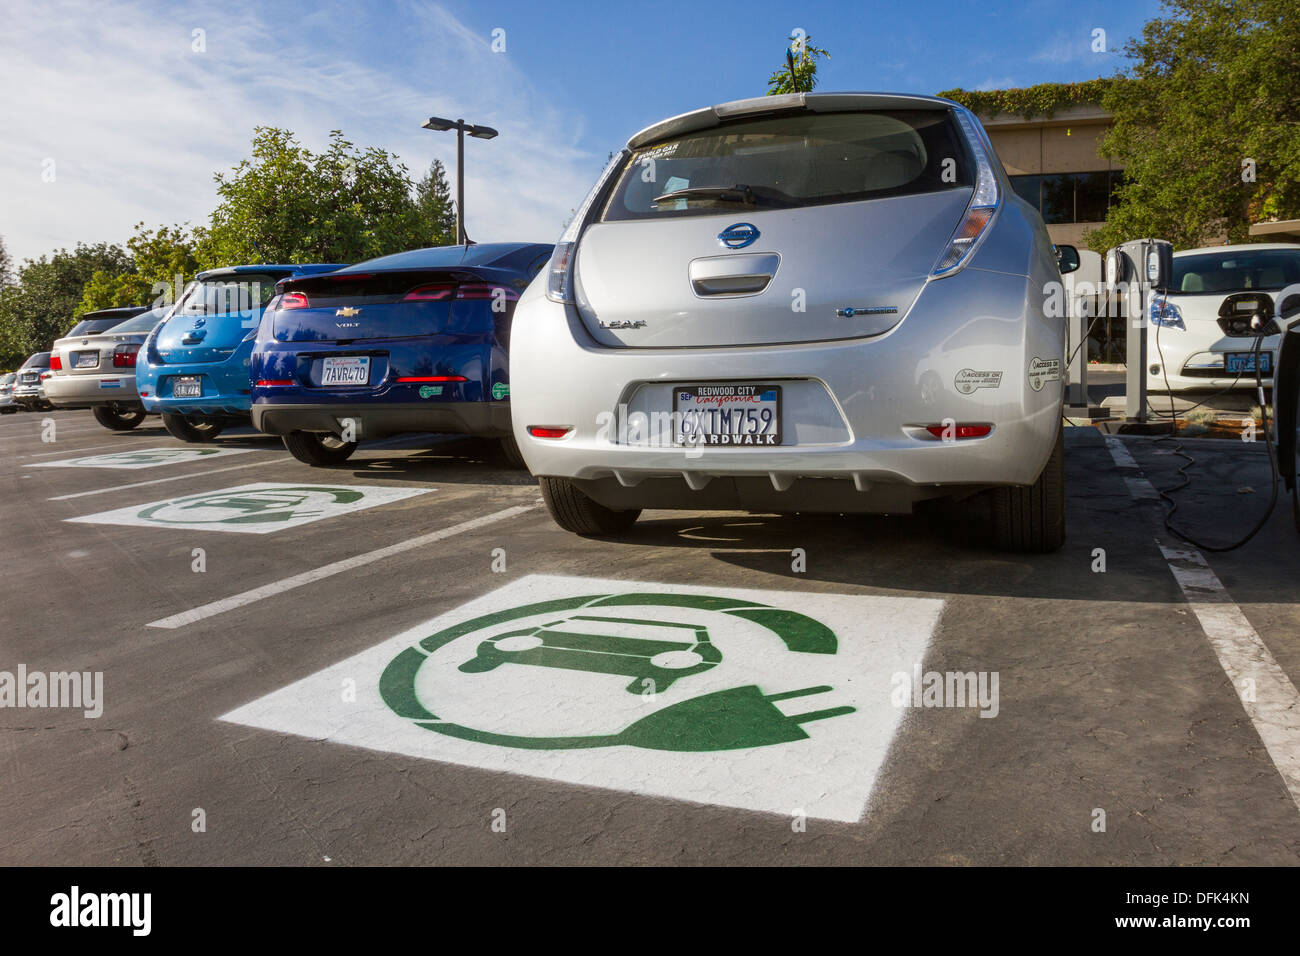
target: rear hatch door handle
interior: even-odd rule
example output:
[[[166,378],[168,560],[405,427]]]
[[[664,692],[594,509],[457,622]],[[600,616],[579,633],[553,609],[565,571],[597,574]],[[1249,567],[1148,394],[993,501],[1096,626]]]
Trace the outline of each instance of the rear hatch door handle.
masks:
[[[696,258],[689,263],[688,273],[692,288],[697,296],[721,296],[750,295],[762,292],[772,280],[780,262],[780,254],[770,253],[747,254],[741,254]]]

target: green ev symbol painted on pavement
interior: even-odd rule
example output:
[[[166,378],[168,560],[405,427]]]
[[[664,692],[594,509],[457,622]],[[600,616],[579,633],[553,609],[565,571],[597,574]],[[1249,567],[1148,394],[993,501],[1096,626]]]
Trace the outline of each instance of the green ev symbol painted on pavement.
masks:
[[[346,488],[315,486],[299,486],[204,494],[151,505],[137,512],[140,519],[163,524],[258,524],[282,522],[318,515],[324,504],[349,504],[363,498],[362,492]]]
[[[216,448],[207,449],[155,449],[116,453],[91,459],[103,467],[124,466],[139,466],[159,464],[178,459],[193,459],[222,453],[222,449]]]
[[[571,750],[623,745],[663,751],[700,752],[754,748],[809,738],[801,724],[854,712],[855,707],[841,706],[790,716],[774,705],[779,701],[828,692],[834,688],[822,685],[767,695],[753,682],[670,702],[613,732],[568,736],[534,736],[494,732],[439,718],[423,704],[416,692],[420,671],[435,651],[462,638],[485,633],[472,656],[458,665],[458,673],[483,674],[509,664],[634,678],[623,690],[637,695],[648,688],[660,694],[678,682],[712,670],[722,662],[723,654],[712,642],[707,625],[647,619],[644,608],[692,609],[754,622],[773,634],[793,653],[835,655],[837,636],[824,624],[798,612],[747,601],[707,595],[662,593],[628,593],[574,596],[501,610],[443,629],[400,652],[386,667],[379,681],[380,696],[394,713],[434,733],[479,743],[530,750]],[[622,607],[640,608],[638,617],[572,612]],[[539,625],[498,630],[511,622],[540,615],[549,619]]]

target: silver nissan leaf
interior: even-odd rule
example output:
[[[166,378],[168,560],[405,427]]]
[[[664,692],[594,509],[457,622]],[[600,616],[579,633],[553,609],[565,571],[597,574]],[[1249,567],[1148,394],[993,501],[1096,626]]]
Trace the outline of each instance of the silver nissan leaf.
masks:
[[[993,544],[1019,551],[1054,551],[1064,540],[1062,404],[1066,323],[1054,250],[1038,213],[1015,194],[976,117],[957,103],[932,97],[866,93],[808,93],[749,99],[697,110],[662,121],[634,135],[611,163],[562,235],[549,266],[520,298],[513,323],[510,362],[513,428],[520,447],[556,523],[580,535],[625,533],[643,509],[743,510],[760,512],[909,513],[918,503],[939,499],[990,509]]]

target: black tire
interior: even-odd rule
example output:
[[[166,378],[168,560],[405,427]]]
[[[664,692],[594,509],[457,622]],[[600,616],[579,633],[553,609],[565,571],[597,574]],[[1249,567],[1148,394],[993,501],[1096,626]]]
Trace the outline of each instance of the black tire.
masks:
[[[1065,481],[1063,428],[1059,428],[1054,450],[1034,485],[997,488],[990,491],[992,511],[992,543],[1000,550],[1027,553],[1046,553],[1056,551],[1063,545],[1065,537]]]
[[[203,443],[213,441],[223,430],[223,426],[215,423],[192,421],[181,415],[168,413],[163,413],[162,418],[165,429],[176,439],[189,443]]]
[[[342,464],[351,456],[358,446],[357,442],[346,442],[330,434],[296,431],[283,435],[283,442],[287,450],[299,461],[318,467]]]
[[[92,412],[97,422],[104,427],[114,431],[129,431],[139,426],[147,418],[144,409],[122,411],[113,406],[105,405],[97,405],[92,408]]]
[[[527,466],[517,442],[513,436],[507,436],[498,440],[502,457],[508,466],[515,469],[527,470]]]
[[[640,516],[641,509],[621,511],[608,508],[596,502],[576,487],[570,479],[541,477],[539,481],[542,496],[554,521],[563,529],[582,536],[598,537],[619,535],[628,531]]]

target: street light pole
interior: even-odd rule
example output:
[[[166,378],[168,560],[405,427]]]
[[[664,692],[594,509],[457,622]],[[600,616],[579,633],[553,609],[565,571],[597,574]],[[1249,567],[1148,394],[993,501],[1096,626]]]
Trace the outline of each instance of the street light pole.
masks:
[[[466,133],[476,138],[491,139],[497,136],[498,132],[490,127],[466,123],[463,119],[451,120],[438,117],[430,117],[421,127],[436,131],[448,131],[453,129],[457,130],[457,200],[456,207],[457,229],[457,244],[462,245],[468,244],[464,223],[464,137]]]

